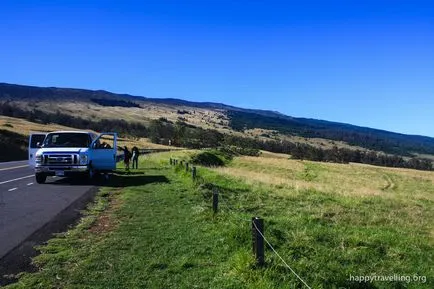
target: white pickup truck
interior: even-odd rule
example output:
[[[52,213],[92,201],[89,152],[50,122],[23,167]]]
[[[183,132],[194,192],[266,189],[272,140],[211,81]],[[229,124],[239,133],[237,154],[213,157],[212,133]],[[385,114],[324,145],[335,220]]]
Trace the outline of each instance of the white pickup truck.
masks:
[[[105,173],[113,171],[116,167],[117,141],[117,133],[102,133],[98,135],[92,132],[82,131],[56,131],[48,133],[31,133],[29,139],[29,165],[35,168],[35,175],[37,183],[45,183],[47,176],[68,176],[79,175],[91,178],[97,173]]]

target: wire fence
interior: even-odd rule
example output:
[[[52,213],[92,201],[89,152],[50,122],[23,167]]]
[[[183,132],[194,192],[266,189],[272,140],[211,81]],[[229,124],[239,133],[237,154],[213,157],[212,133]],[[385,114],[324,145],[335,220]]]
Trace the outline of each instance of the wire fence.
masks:
[[[274,247],[268,240],[257,226],[255,222],[250,219],[240,218],[242,217],[237,216],[237,212],[229,205],[229,200],[226,199],[226,195],[223,199],[224,194],[218,190],[214,186],[213,190],[213,194],[217,193],[220,200],[219,205],[224,207],[230,214],[233,217],[239,221],[252,223],[254,228],[257,233],[261,236],[268,246],[283,264],[286,268],[290,270],[290,272],[296,276],[298,280],[304,284],[308,289],[312,289],[289,265],[281,256],[275,249]],[[190,166],[190,170],[194,170],[193,180],[197,181],[199,180],[201,181],[196,183],[204,183],[205,181],[203,177],[199,177],[195,167]],[[178,161],[170,159],[170,164],[176,166],[178,165]],[[189,167],[187,162],[186,168],[189,172]],[[180,163],[184,166],[183,162]]]
[[[182,150],[180,149],[153,149],[147,148],[149,149],[139,149],[139,155],[150,154],[150,153],[165,152],[177,150]],[[124,158],[124,152],[118,152],[116,156],[116,162],[122,161]]]
[[[256,230],[262,237],[270,248],[277,256],[288,269],[304,284],[307,288],[311,289],[311,287],[295,272],[280,255],[274,248],[272,245],[266,238],[261,231],[260,231],[255,223],[256,222],[252,222]]]
[[[231,216],[240,221],[247,222],[251,223],[251,219],[245,219],[237,216],[235,212],[230,208],[226,202],[227,201],[223,201],[225,199],[221,196],[223,196],[223,194],[219,193],[219,197],[223,202],[222,203],[224,207],[228,210],[228,212],[232,213]]]

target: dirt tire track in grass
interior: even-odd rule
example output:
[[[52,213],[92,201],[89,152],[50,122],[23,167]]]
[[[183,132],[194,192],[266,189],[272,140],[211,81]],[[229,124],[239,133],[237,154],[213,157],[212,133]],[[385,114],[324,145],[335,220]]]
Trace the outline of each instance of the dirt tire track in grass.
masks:
[[[107,193],[108,195],[108,203],[105,208],[103,212],[98,216],[96,220],[88,229],[89,232],[96,234],[102,234],[114,230],[119,223],[119,221],[114,218],[113,212],[117,210],[122,204],[121,199],[114,196],[120,192],[121,192],[121,189],[117,189]]]
[[[394,183],[392,179],[389,175],[385,174],[383,176],[386,181],[387,184],[382,188],[380,189],[385,190],[392,190],[396,188],[396,186],[395,181]]]

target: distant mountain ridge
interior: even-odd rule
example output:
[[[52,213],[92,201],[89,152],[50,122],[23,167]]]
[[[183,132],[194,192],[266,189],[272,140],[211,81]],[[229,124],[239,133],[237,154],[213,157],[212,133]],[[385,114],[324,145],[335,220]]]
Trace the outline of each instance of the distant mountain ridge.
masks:
[[[255,109],[246,109],[220,103],[208,102],[196,102],[171,98],[153,98],[123,94],[117,94],[102,90],[91,90],[71,88],[41,87],[20,85],[4,83],[0,83],[0,103],[4,103],[16,101],[63,101],[67,102],[77,101],[98,104],[104,106],[124,107],[133,109],[150,103],[158,105],[179,107],[181,109],[185,107],[224,111],[229,119],[229,127],[234,130],[242,132],[246,129],[262,128],[261,129],[277,131],[282,134],[299,136],[307,138],[322,138],[335,141],[342,141],[352,145],[393,154],[411,156],[415,153],[426,154],[434,154],[434,138],[424,136],[400,134],[383,130],[357,126],[349,124],[306,118],[296,118],[274,111]]]
[[[172,98],[151,98],[143,96],[136,96],[128,94],[118,94],[102,90],[94,90],[71,88],[45,87],[32,86],[4,83],[0,83],[0,100],[6,100],[12,96],[14,101],[18,98],[23,99],[36,99],[41,97],[46,98],[54,98],[62,96],[67,96],[84,100],[90,100],[90,98],[121,99],[131,101],[147,102],[170,105],[195,107],[199,108],[214,109],[229,110],[255,113],[262,115],[280,117],[290,117],[276,111],[256,109],[246,109],[220,103],[210,102],[196,102]]]

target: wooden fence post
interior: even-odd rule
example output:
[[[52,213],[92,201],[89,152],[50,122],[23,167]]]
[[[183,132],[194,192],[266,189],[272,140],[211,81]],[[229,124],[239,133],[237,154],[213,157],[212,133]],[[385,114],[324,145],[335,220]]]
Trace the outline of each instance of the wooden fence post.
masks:
[[[213,210],[214,214],[217,213],[218,209],[218,189],[214,187],[213,190]]]
[[[264,251],[264,240],[262,235],[264,234],[264,228],[263,219],[257,217],[253,217],[252,220],[252,235],[253,247],[252,245],[254,255],[256,260],[256,264],[259,266],[263,266],[265,262]]]
[[[192,179],[195,180],[196,178],[196,168],[194,165],[192,168]]]

